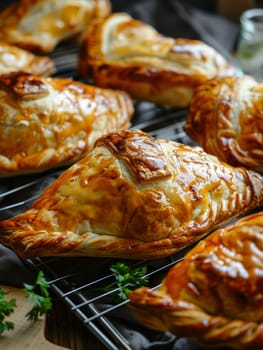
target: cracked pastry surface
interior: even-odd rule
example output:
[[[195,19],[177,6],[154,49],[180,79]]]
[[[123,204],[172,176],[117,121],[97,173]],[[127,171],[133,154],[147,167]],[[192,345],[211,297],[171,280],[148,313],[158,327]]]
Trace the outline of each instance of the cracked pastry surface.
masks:
[[[79,33],[87,27],[94,18],[105,16],[111,12],[111,5],[109,0],[20,0],[10,5],[0,12],[0,39],[34,52],[39,52],[46,53],[50,52],[61,42]]]
[[[261,349],[263,342],[263,218],[263,211],[249,215],[222,229],[219,229],[201,241],[185,256],[184,260],[170,269],[159,288],[154,291],[146,287],[139,288],[130,294],[131,308],[139,320],[148,327],[164,331],[170,331],[179,336],[188,337],[203,345],[215,347],[229,346],[238,349]]]
[[[135,259],[147,258],[152,259],[168,256],[189,245],[235,217],[261,205],[263,201],[263,179],[260,174],[241,168],[235,168],[220,162],[215,158],[198,149],[171,141],[159,140],[139,130],[124,130],[106,135],[97,140],[92,150],[83,158],[69,168],[43,192],[30,209],[12,218],[0,222],[0,242],[11,248],[19,255],[26,258],[38,256],[76,256],[115,257]]]
[[[234,75],[234,69],[216,50],[201,41],[179,38],[175,39],[166,37],[157,32],[152,26],[132,18],[127,13],[112,13],[105,18],[94,21],[82,36],[78,66],[80,72],[84,77],[91,76],[97,86],[120,88],[127,91],[136,99],[154,102],[158,104],[179,107],[188,107],[194,88],[205,80],[217,76]]]
[[[55,66],[51,58],[47,56],[38,56],[28,51],[15,46],[11,45],[6,42],[0,40],[0,70],[1,74],[17,71],[21,71],[42,76],[50,76],[55,70]]]
[[[263,84],[258,82],[250,76],[245,76],[237,78],[232,77],[222,78],[216,78],[206,82],[197,88],[192,99],[184,128],[185,132],[207,152],[215,155],[223,161],[235,166],[244,166],[259,172],[263,174],[263,112],[262,108],[263,98]]]
[[[131,118],[133,114],[133,103],[130,97],[125,92],[107,89],[103,89],[88,85],[65,78],[45,78],[21,72],[14,72],[0,75],[0,177],[7,177],[29,173],[42,172],[52,168],[59,167],[71,164],[82,157],[92,146],[98,137],[109,132],[123,129],[129,127]]]

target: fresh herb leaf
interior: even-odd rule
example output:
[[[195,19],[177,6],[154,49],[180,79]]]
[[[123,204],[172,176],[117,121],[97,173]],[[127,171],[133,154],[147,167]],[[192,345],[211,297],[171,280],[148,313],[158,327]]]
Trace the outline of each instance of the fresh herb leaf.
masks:
[[[44,276],[43,272],[39,270],[35,283],[32,285],[28,284],[24,284],[24,288],[23,289],[26,293],[28,300],[30,300],[34,305],[30,311],[26,314],[26,318],[30,321],[34,322],[38,320],[39,318],[40,317],[52,308],[52,301],[50,297],[49,291],[49,287],[50,287]]]
[[[133,268],[121,262],[117,262],[116,264],[112,265],[110,269],[113,274],[115,278],[115,281],[104,288],[105,291],[110,291],[118,288],[117,294],[119,299],[122,301],[126,300],[131,291],[135,288],[148,284],[148,279],[145,275],[147,271],[147,266],[142,266],[135,268]]]
[[[14,323],[10,321],[6,321],[5,318],[5,317],[10,315],[13,312],[16,305],[16,301],[15,299],[11,299],[7,301],[5,298],[6,294],[3,290],[3,289],[0,288],[0,334],[1,334],[5,331],[9,330],[14,329]]]

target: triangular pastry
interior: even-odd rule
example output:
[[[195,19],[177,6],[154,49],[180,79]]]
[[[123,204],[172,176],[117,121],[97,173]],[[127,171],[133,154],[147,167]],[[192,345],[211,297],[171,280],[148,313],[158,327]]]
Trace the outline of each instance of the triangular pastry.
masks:
[[[16,71],[21,71],[42,76],[49,76],[55,72],[55,65],[52,60],[52,59],[47,56],[38,56],[28,51],[7,43],[8,42],[0,41],[0,73],[3,74]]]
[[[113,13],[102,19],[95,20],[82,35],[78,67],[81,74],[92,78],[97,86],[119,88],[128,92],[136,99],[150,101],[158,104],[176,107],[188,107],[194,89],[202,82],[216,76],[234,75],[235,69],[228,63],[224,57],[213,48],[201,41],[182,38],[170,38],[162,35],[150,25],[134,19],[126,13]]]
[[[231,219],[263,204],[263,177],[255,172],[240,168],[235,168],[219,162],[217,158],[206,154],[202,150],[171,141],[159,140],[139,130],[124,130],[117,133],[111,133],[98,139],[93,149],[81,160],[73,165],[52,183],[27,211],[0,223],[0,242],[10,247],[22,257],[49,256],[75,256],[118,257],[134,259],[144,258],[149,259],[165,257],[189,245]]]
[[[81,158],[91,148],[98,137],[110,132],[119,130],[129,127],[131,118],[133,114],[133,102],[126,92],[107,89],[103,89],[88,85],[65,78],[44,78],[22,72],[14,72],[0,76],[0,177],[6,177],[29,173],[42,172],[52,168],[56,168],[71,164]]]
[[[263,174],[263,84],[258,82],[253,78],[249,76],[238,77],[216,78],[204,83],[196,89],[192,99],[184,128],[185,132],[207,152],[215,155],[221,160],[235,166],[244,166],[259,172]]]
[[[94,18],[103,17],[111,12],[111,4],[109,0],[20,0],[13,3],[0,12],[0,39],[34,52],[43,52],[47,53],[51,51],[62,41],[82,32],[90,23]]]
[[[237,349],[263,349],[263,212],[259,212],[241,219],[223,229],[219,229],[201,241],[185,256],[183,261],[171,268],[159,287],[154,291],[147,287],[138,288],[129,295],[130,306],[138,320],[147,327],[163,331],[169,331],[180,337],[187,337],[204,346],[217,347],[221,349],[225,346]]]

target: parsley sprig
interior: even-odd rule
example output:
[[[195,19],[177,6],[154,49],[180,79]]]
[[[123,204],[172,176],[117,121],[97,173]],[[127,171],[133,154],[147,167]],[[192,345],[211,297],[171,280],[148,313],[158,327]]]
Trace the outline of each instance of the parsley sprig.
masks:
[[[122,301],[126,300],[128,296],[132,291],[133,289],[147,284],[149,279],[145,275],[147,271],[147,266],[141,266],[133,268],[122,262],[118,262],[111,266],[110,270],[113,274],[115,281],[104,288],[102,288],[106,291],[111,291],[118,288],[117,295],[119,300]]]
[[[5,331],[7,331],[13,329],[14,329],[14,323],[10,321],[6,321],[5,318],[11,314],[16,306],[16,300],[12,298],[13,299],[6,300],[6,294],[2,288],[0,288],[0,335]]]
[[[50,297],[49,290],[49,285],[44,276],[44,272],[39,271],[35,282],[33,285],[24,283],[24,288],[21,289],[26,293],[26,298],[33,303],[33,306],[29,312],[25,315],[28,321],[36,322],[40,317],[52,308],[52,301]],[[7,321],[6,318],[8,316],[13,312],[16,306],[16,299],[13,298],[8,300],[6,298],[7,293],[0,287],[0,335],[5,331],[9,330],[14,329],[15,325],[12,321]]]
[[[39,318],[52,308],[52,301],[49,294],[49,287],[50,287],[44,276],[43,272],[39,271],[35,282],[33,285],[27,284],[25,282],[23,290],[26,292],[27,298],[27,299],[31,301],[34,305],[30,311],[26,314],[28,321],[36,322]]]

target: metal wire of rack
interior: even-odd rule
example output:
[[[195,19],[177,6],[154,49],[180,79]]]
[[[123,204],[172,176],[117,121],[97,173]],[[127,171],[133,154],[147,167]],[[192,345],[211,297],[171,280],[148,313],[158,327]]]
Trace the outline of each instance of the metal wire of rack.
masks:
[[[104,291],[104,286],[113,281],[113,275],[110,271],[110,267],[117,259],[73,258],[36,258],[25,261],[32,269],[43,271],[53,291],[64,301],[67,306],[94,335],[110,350],[133,350],[120,330],[119,324],[123,313],[129,320],[133,320],[133,316],[129,312],[128,301],[116,303],[113,299],[119,288],[111,291]],[[135,113],[131,127],[143,130],[158,138],[169,139],[182,143],[193,144],[183,130],[186,111],[160,107],[153,104],[140,102],[135,104]],[[49,184],[60,175],[63,169],[35,176],[22,176],[17,178],[2,180],[0,186],[0,220],[13,216],[27,209]],[[189,247],[174,256],[156,261],[124,261],[131,266],[147,266],[147,277],[152,288],[157,287],[170,267],[182,259]],[[56,64],[56,76],[65,76],[80,80],[76,72],[77,53],[75,46],[68,49],[60,48],[51,55]]]
[[[72,258],[63,259],[59,258],[53,259],[37,258],[26,261],[35,269],[44,271],[54,292],[62,299],[69,308],[92,333],[110,350],[132,350],[126,339],[116,325],[116,321],[124,315],[132,320],[134,319],[127,306],[128,300],[115,302],[116,293],[119,291],[117,287],[109,291],[104,291],[103,287],[113,281],[113,274],[109,272],[109,268],[117,259],[108,259],[102,263],[90,258],[80,259]],[[136,262],[124,261],[131,266],[147,266],[148,271],[145,276],[150,280],[150,284],[152,288],[157,288],[161,280],[170,267],[182,259],[184,252],[180,252],[182,254],[162,260],[152,264],[144,260]],[[90,277],[87,277],[87,264],[92,264],[94,270],[94,261],[101,271],[95,279],[92,273]],[[72,263],[82,267],[80,270],[75,269],[70,273],[65,273]]]

